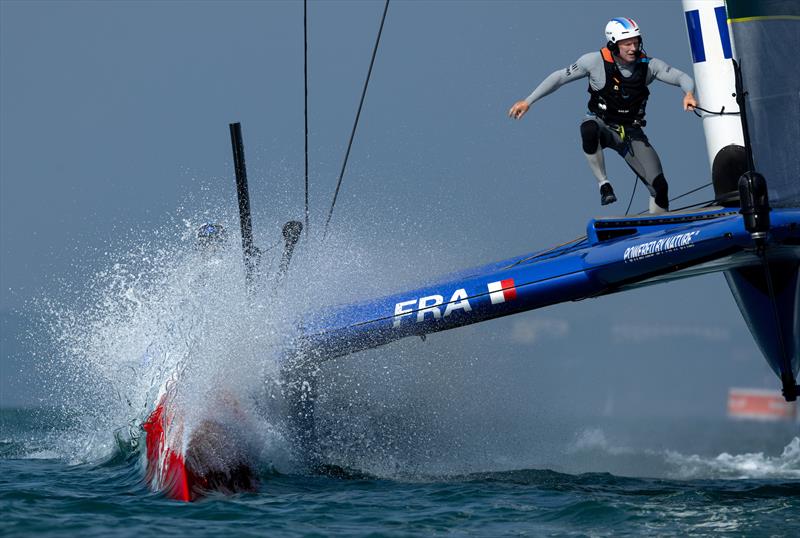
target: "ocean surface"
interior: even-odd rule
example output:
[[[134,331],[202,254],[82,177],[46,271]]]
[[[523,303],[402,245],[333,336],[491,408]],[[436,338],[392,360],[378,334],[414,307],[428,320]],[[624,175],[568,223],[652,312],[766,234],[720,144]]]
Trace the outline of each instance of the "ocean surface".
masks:
[[[269,465],[261,471],[259,492],[226,496],[215,494],[192,504],[175,502],[149,490],[144,481],[141,436],[111,435],[112,443],[93,432],[76,432],[73,417],[63,411],[7,409],[0,411],[0,536],[139,536],[173,534],[199,536],[633,536],[800,536],[800,440],[797,423],[767,424],[709,420],[681,421],[592,421],[574,424],[576,435],[564,439],[563,452],[551,454],[556,467],[585,466],[594,472],[566,472],[545,467],[502,469],[511,463],[491,454],[485,471],[438,474],[401,468],[347,479],[279,472]],[[727,444],[740,452],[715,451]],[[693,446],[697,452],[680,451]],[[639,469],[641,476],[627,475]]]

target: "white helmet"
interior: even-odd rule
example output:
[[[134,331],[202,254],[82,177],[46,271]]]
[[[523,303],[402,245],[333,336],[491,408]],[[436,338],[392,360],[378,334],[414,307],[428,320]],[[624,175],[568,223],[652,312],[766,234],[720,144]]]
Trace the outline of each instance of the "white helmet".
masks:
[[[605,30],[605,35],[608,42],[614,44],[621,40],[641,36],[638,24],[633,19],[620,17],[610,20],[607,24]]]

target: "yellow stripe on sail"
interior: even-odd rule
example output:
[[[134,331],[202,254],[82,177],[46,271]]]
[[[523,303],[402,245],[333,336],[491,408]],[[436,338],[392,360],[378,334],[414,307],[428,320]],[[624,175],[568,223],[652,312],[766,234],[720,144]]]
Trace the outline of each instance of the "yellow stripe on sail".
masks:
[[[800,16],[788,15],[776,15],[772,16],[758,16],[737,18],[733,19],[729,18],[727,23],[736,23],[756,21],[771,20],[800,20]]]

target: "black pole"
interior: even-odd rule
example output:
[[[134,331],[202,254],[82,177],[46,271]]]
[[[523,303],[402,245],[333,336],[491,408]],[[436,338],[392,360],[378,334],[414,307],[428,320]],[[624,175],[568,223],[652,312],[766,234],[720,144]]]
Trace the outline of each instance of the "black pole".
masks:
[[[258,253],[253,242],[251,213],[246,171],[243,141],[240,122],[229,124],[230,130],[235,170],[240,223],[245,269],[246,285],[251,286],[256,270]]]

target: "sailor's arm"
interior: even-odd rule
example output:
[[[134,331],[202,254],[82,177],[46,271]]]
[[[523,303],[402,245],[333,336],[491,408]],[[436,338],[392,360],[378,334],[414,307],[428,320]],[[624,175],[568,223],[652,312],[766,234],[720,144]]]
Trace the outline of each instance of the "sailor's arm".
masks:
[[[675,68],[670,66],[661,60],[654,58],[649,61],[648,67],[650,77],[654,78],[666,83],[680,87],[684,91],[683,106],[684,110],[689,111],[698,105],[693,93],[695,88],[693,79],[685,73]]]
[[[589,70],[591,62],[591,56],[600,54],[598,53],[589,53],[578,59],[578,61],[564,69],[561,69],[552,73],[542,81],[526,99],[516,102],[509,111],[509,116],[514,119],[520,119],[528,110],[533,103],[552,93],[562,86],[566,84],[589,76]]]

